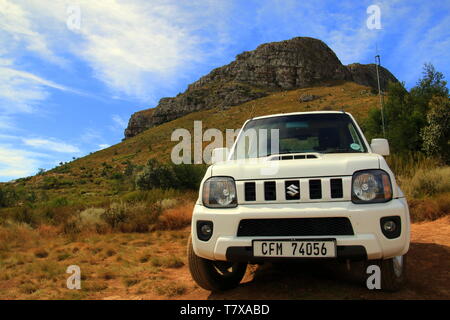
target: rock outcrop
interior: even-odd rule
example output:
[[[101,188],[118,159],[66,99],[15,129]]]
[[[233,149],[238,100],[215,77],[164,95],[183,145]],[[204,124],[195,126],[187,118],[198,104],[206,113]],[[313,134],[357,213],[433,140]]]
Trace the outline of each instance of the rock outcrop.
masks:
[[[378,89],[376,69],[376,64],[364,64],[354,63],[346,66],[350,72],[352,76],[352,81],[356,82],[356,83]],[[380,86],[383,91],[385,91],[387,87],[389,82],[396,82],[398,81],[395,77],[390,71],[383,67],[379,66],[379,70]]]
[[[323,42],[314,38],[299,37],[289,40],[259,45],[256,50],[240,53],[234,61],[227,65],[215,69],[195,82],[189,85],[186,91],[172,98],[162,98],[156,108],[133,114],[125,131],[125,138],[129,138],[149,128],[172,120],[195,111],[217,107],[225,108],[239,104],[262,97],[274,91],[295,89],[307,87],[335,80],[343,80],[352,81],[375,88],[377,85],[375,65],[368,65],[354,64],[347,66],[343,65],[332,50]],[[380,68],[381,85],[384,89],[389,81],[397,81],[393,75],[386,69]]]

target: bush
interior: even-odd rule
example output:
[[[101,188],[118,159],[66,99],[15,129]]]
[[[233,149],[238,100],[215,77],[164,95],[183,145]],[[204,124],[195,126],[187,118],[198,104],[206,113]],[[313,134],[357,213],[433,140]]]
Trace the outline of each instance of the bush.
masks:
[[[430,102],[430,109],[427,115],[427,125],[422,129],[421,134],[423,141],[423,149],[426,153],[428,155],[442,158],[447,164],[450,163],[450,99],[443,97],[434,97]]]
[[[0,185],[0,208],[5,207],[10,207],[12,206],[19,200],[20,196],[18,191],[11,187],[1,187]]]
[[[139,173],[136,179],[136,185],[138,189],[143,190],[150,190],[156,188],[167,189],[175,187],[179,185],[179,182],[176,176],[172,166],[168,165],[161,164],[157,161],[151,158],[148,162],[141,173]]]
[[[38,225],[40,217],[30,208],[26,207],[21,207],[19,208],[15,208],[11,211],[10,212],[10,218],[14,221],[18,223],[21,223],[26,224],[30,226],[35,227]]]
[[[167,230],[174,230],[181,229],[185,227],[190,225],[192,217],[193,204],[186,204],[186,205],[179,207],[168,209],[163,212],[160,217],[157,225],[158,229]]]
[[[109,228],[107,222],[101,217],[105,213],[105,209],[99,208],[90,208],[81,212],[79,216],[80,222],[80,227],[82,231],[93,231],[99,233],[106,233]]]
[[[51,199],[50,206],[53,207],[61,207],[66,206],[70,203],[69,202],[66,197],[58,197],[52,200]]]
[[[5,192],[0,188],[0,208],[5,207],[7,207],[7,201]]]
[[[102,218],[112,229],[124,232],[146,232],[150,231],[161,213],[161,207],[157,204],[150,204],[142,203],[128,204],[123,202],[111,204],[110,208],[102,215]]]
[[[45,176],[41,184],[41,188],[44,189],[48,190],[53,189],[60,187],[60,183],[58,179],[56,177],[52,176]]]
[[[206,165],[198,165],[181,164],[177,165],[172,165],[174,172],[179,184],[179,189],[183,189],[198,190],[201,182],[205,174],[207,167]]]
[[[437,194],[442,193],[450,192],[450,167],[443,167],[445,168],[425,169],[420,169],[409,179],[400,179],[403,190],[408,196],[415,198],[421,198],[427,196],[432,196]]]
[[[149,190],[157,188],[166,189],[179,189],[184,190],[189,189],[194,190],[198,189],[207,167],[204,165],[192,165],[182,164],[178,165],[170,164],[160,164],[157,160],[151,159],[144,168],[137,176],[136,183],[137,188],[141,190]]]

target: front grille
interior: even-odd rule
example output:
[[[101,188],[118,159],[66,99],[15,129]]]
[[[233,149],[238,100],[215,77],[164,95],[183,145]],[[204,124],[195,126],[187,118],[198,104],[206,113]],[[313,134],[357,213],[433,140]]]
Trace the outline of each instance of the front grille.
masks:
[[[256,187],[255,182],[247,182],[244,184],[245,192],[245,201],[255,201],[256,199]]]
[[[241,220],[238,228],[237,237],[254,236],[266,236],[270,237],[283,236],[327,236],[350,235],[354,235],[352,226],[348,218],[342,217],[334,217],[330,218],[295,218],[273,219],[249,219]]]
[[[238,195],[238,199],[244,203],[248,204],[252,204],[268,202],[286,202],[284,203],[335,201],[350,201],[350,194],[351,176],[338,177],[323,177],[285,178],[266,180],[253,180],[236,181]]]
[[[264,186],[265,200],[267,201],[276,200],[276,185],[275,181],[266,181],[265,183],[264,181]]]
[[[330,179],[331,198],[342,198],[343,196],[343,190],[342,179]]]
[[[321,199],[322,197],[322,193],[321,180],[317,180],[316,179],[312,180],[309,180],[309,187],[310,195],[310,199]]]

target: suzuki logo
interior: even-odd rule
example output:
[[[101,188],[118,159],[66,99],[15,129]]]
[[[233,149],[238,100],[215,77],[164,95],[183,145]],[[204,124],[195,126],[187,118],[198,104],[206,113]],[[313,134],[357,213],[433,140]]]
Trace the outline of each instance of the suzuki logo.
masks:
[[[286,193],[292,197],[298,194],[299,193],[299,189],[296,185],[292,184],[285,189],[287,189]]]

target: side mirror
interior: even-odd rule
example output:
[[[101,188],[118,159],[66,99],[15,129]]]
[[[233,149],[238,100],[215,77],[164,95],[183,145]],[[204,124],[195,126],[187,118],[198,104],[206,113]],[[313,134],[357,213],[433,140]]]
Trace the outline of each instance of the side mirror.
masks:
[[[375,153],[379,154],[383,156],[388,156],[390,153],[388,139],[378,138],[376,139],[372,139],[371,144],[371,146],[370,144],[373,153]]]
[[[213,164],[220,162],[226,161],[228,159],[228,155],[229,151],[228,148],[215,148],[217,149],[213,149],[212,153],[211,162]]]

